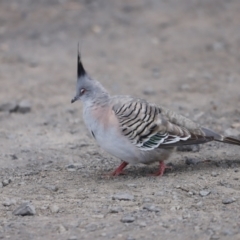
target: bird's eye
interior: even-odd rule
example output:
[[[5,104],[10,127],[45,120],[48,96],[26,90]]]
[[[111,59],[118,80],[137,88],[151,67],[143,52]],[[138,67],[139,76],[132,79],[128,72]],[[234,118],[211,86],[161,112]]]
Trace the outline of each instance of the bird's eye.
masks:
[[[83,87],[80,91],[81,95],[82,94],[86,91],[85,90]]]

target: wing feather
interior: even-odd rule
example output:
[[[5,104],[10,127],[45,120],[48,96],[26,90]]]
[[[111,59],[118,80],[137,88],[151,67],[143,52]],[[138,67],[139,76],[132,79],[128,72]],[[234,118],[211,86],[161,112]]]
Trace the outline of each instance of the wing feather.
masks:
[[[198,139],[195,135],[190,132],[185,126],[183,127],[177,125],[171,122],[168,117],[163,114],[161,108],[140,99],[126,99],[128,100],[123,99],[122,101],[118,102],[113,105],[113,110],[119,122],[120,127],[123,135],[129,139],[129,141],[137,147],[143,150],[151,150],[160,147],[178,145],[182,143],[187,144],[188,139],[191,139],[191,141]]]

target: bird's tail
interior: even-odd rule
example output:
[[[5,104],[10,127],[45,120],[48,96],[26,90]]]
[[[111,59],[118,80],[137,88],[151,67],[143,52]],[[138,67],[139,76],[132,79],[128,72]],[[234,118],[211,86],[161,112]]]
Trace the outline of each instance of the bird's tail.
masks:
[[[232,137],[224,137],[222,141],[221,142],[225,143],[232,144],[240,146],[240,140],[237,139]]]
[[[232,144],[240,146],[240,140],[236,138],[232,137],[226,137],[216,133],[213,131],[209,129],[203,128],[201,128],[202,130],[206,135],[207,136],[212,136],[214,141],[216,141],[225,143]]]

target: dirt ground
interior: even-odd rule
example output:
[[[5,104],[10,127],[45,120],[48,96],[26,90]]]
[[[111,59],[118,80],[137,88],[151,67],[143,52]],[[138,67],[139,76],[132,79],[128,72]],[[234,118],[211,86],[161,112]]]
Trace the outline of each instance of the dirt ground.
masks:
[[[121,162],[100,149],[85,128],[82,118],[82,107],[80,102],[71,105],[70,101],[75,94],[77,42],[80,42],[82,56],[85,67],[92,76],[97,79],[113,94],[126,94],[147,99],[170,108],[220,133],[240,137],[240,0],[234,0],[140,0],[123,1],[91,0],[43,0],[39,1],[21,0],[1,0],[0,5],[0,104],[24,101],[32,106],[28,113],[0,111],[0,239],[121,239],[125,240],[146,239],[240,239],[240,147],[218,143],[210,143],[200,146],[200,150],[195,147],[186,152],[180,151],[174,153],[169,161],[173,166],[173,171],[167,171],[163,177],[150,177],[149,174],[157,170],[157,165],[148,166],[140,165],[127,167],[123,176],[108,179],[103,176],[117,167]],[[32,216],[16,216],[13,211],[27,201],[34,208]]]

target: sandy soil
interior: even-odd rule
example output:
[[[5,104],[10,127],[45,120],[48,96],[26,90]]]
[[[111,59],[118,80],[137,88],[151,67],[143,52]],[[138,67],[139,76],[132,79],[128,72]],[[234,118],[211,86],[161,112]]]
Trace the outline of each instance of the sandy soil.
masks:
[[[161,178],[147,176],[156,170],[157,166],[130,166],[125,170],[126,175],[110,179],[103,178],[104,174],[116,168],[120,162],[100,149],[87,131],[83,123],[81,103],[69,104],[75,93],[77,41],[80,41],[82,56],[87,70],[96,78],[113,94],[128,94],[147,99],[152,102],[164,105],[218,132],[240,137],[240,0],[213,0],[127,1],[87,0],[83,1],[51,0],[32,1],[28,0],[1,0],[0,5],[0,104],[24,100],[31,104],[31,111],[27,113],[0,111],[0,216],[0,239],[127,239],[240,239],[240,147],[211,142],[200,147],[200,152],[196,147],[187,152],[177,152],[168,160],[175,167]],[[12,212],[27,201],[35,209],[34,216],[16,216]],[[113,199],[120,197],[126,200]]]

